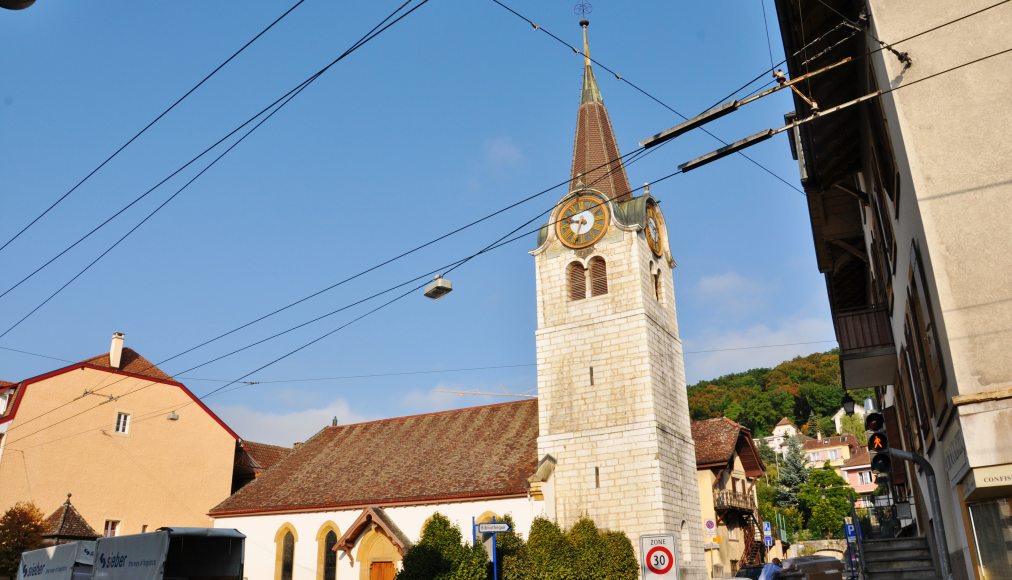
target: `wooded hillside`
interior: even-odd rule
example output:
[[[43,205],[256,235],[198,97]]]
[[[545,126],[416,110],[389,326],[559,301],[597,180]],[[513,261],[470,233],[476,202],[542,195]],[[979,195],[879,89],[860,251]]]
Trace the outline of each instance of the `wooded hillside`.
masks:
[[[702,381],[688,387],[688,402],[692,419],[703,419],[725,416],[749,428],[756,437],[770,435],[775,424],[783,417],[788,417],[810,436],[820,429],[827,434],[835,431],[831,417],[840,407],[844,392],[841,383],[838,349],[822,353],[816,353],[786,361],[773,368],[758,368]],[[872,389],[851,392],[857,402],[872,395]]]

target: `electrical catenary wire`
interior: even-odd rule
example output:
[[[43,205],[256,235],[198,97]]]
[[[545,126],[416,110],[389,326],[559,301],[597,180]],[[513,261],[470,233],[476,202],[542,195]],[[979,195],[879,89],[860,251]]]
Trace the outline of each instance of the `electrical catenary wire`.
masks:
[[[325,377],[278,379],[250,381],[243,381],[249,385],[262,385],[313,382],[324,382],[404,376],[439,374],[536,367],[537,363],[516,363],[512,364],[450,368],[403,371],[379,373],[366,373]],[[682,355],[735,351],[819,344],[836,343],[836,339],[784,343],[752,345],[691,351],[683,351]],[[194,377],[177,377],[181,380],[204,382],[229,382],[229,379],[221,379]]]
[[[58,198],[41,213],[0,246],[0,253],[8,246],[69,196],[142,135],[223,68],[298,7],[306,0],[299,0],[239,48],[175,101],[112,153],[103,161]]]
[[[422,284],[372,310],[329,332],[268,363],[251,372],[231,381],[227,384],[208,393],[197,399],[202,400],[222,391],[229,386],[241,381],[247,377],[316,343],[355,322],[390,305],[424,286]],[[880,93],[885,94],[899,90],[905,87],[914,85],[926,80],[932,79],[973,64],[1012,52],[1012,48],[1010,48],[975,59],[916,80]],[[538,231],[539,227],[482,249],[475,255],[485,253],[524,238],[529,235]],[[653,181],[653,183],[658,183],[682,172],[676,171]],[[15,440],[15,442],[24,439],[49,428],[49,426]],[[779,345],[769,345],[772,346],[791,346],[790,342]],[[641,188],[636,188],[625,193],[631,193]],[[469,260],[475,256],[471,255],[463,260]],[[166,410],[180,407],[175,406],[166,408]],[[829,341],[814,341],[811,343],[822,342],[831,342]],[[709,351],[690,351],[694,353]],[[151,381],[152,384],[160,381]],[[752,347],[739,347],[741,349]],[[154,416],[163,412],[159,411]],[[555,223],[560,223],[557,219]]]
[[[427,278],[437,271],[450,271],[476,257],[522,239],[529,235],[538,231],[540,227],[515,236],[509,239],[500,238],[495,242],[468,256],[435,270],[426,273],[374,294],[337,310],[302,323],[266,338],[255,342],[206,362],[177,373],[173,376],[187,373],[237,353],[248,349],[323,319],[331,315],[395,290],[422,278]],[[324,335],[249,373],[198,398],[199,401],[218,393],[224,389],[261,370],[286,358],[350,325],[375,312],[392,304],[403,297],[424,287],[427,282],[423,282],[409,291],[353,320]],[[85,409],[14,440],[12,443],[26,439],[60,424],[67,422],[114,400],[118,400],[159,383],[161,381],[148,381],[147,383],[121,395],[108,397],[103,401],[92,407]],[[86,391],[79,397],[47,412],[34,417],[32,421],[91,394],[96,394],[99,389]],[[523,227],[547,213],[552,211],[562,202],[556,202],[548,210],[541,212],[522,226]],[[653,183],[661,182],[681,172],[677,171],[653,181]],[[646,187],[642,186],[622,193],[620,195],[630,194]],[[122,377],[103,388],[113,385],[131,377]],[[30,422],[31,420],[24,423],[10,428],[9,432]],[[515,228],[511,233],[516,232],[519,228]],[[557,221],[547,225],[554,225]],[[154,364],[147,368],[154,368]],[[607,173],[598,180],[607,176]]]
[[[610,73],[618,80],[625,83],[648,98],[684,120],[689,118],[636,84],[630,81],[612,69],[577,48],[570,45],[562,39],[542,26],[508,6],[499,0],[490,0],[528,23],[536,30],[543,32],[575,53],[583,56],[604,70]],[[743,153],[737,153],[754,165],[783,183],[803,196],[806,195],[804,191],[788,181],[757,161]],[[705,128],[700,128],[703,132],[725,145],[729,145],[729,143]]]
[[[136,371],[140,374],[219,340],[322,294],[397,260],[420,250],[452,235],[547,193],[563,185],[570,183],[571,177],[557,184],[533,194],[458,228],[375,265],[343,279],[336,283],[315,292],[250,321],[158,362]],[[601,164],[590,171],[595,171],[612,163],[626,159],[627,165],[636,162],[636,156],[644,154],[641,148]],[[90,389],[86,389],[83,396],[96,393],[129,377],[122,377],[109,384],[105,384],[105,379]],[[74,402],[73,400],[47,411],[20,424],[21,426],[38,419]],[[614,168],[599,179],[602,179],[616,169]]]
[[[0,338],[6,335],[53,298],[101,259],[128,236],[159,211],[208,169],[212,166],[302,91],[336,64],[365,44],[428,2],[430,0],[421,0],[421,2],[389,23],[376,27],[339,56],[284,95],[178,169],[111,217],[25,278],[3,293],[0,298],[30,278],[134,204],[226,140],[269,110],[273,110],[201,171],[192,179],[149,214],[132,229],[70,280],[53,293],[20,320],[0,334]],[[394,15],[414,0],[408,0],[382,22],[388,21]]]

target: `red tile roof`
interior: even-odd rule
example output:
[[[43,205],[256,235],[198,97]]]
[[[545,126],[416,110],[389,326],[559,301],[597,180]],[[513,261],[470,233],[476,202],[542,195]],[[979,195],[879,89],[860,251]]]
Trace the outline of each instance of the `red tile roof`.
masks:
[[[294,450],[292,448],[261,443],[249,441],[242,441],[241,445],[243,449],[255,463],[254,468],[262,470],[266,470],[282,460]]]
[[[581,104],[578,110],[577,128],[575,137],[570,189],[575,191],[580,181],[585,186],[599,191],[609,198],[624,201],[631,199],[630,187],[624,166],[620,159],[620,154],[609,116],[599,92],[591,65],[586,63],[584,73],[584,81]]]
[[[718,463],[726,463],[734,454],[739,435],[744,427],[737,423],[724,417],[712,419],[693,421],[691,425],[692,438],[695,444],[696,462],[698,466],[710,465]]]
[[[775,425],[777,427],[781,426],[785,426],[789,425],[792,426],[794,425],[792,421],[786,417],[784,417]]]
[[[170,376],[158,368],[152,363],[132,349],[125,346],[122,351],[120,366],[117,370],[132,374],[145,376],[166,381],[174,381]],[[99,367],[112,369],[109,359],[109,354],[105,353],[82,361],[82,363]]]
[[[16,383],[0,380],[0,390],[4,389],[4,388],[12,386],[16,384]]]
[[[95,539],[100,535],[89,525],[70,502],[70,495],[65,502],[57,510],[46,519],[43,537],[48,538],[73,539]]]
[[[825,436],[821,439],[814,438],[805,440],[802,445],[806,451],[819,449],[828,447],[845,445],[851,447],[861,446],[858,440],[854,435],[848,433],[841,436]]]
[[[480,497],[523,496],[529,491],[528,479],[536,470],[538,425],[537,400],[529,400],[325,428],[262,475],[211,510],[211,516],[264,513],[283,511],[312,511],[398,504],[423,503]]]

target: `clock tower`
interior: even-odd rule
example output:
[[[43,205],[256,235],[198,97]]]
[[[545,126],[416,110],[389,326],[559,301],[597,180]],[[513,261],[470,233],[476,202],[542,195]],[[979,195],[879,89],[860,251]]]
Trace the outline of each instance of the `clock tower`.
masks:
[[[621,160],[613,130],[588,57],[585,61],[581,101],[578,113],[570,189],[541,230],[535,251],[538,326],[536,333],[539,404],[539,475],[549,515],[565,527],[587,514],[601,527],[626,532],[638,551],[640,534],[672,533],[676,538],[678,565],[684,578],[705,578],[696,465],[688,411],[682,351],[677,324],[672,275],[674,266],[663,216],[649,189],[634,197]],[[587,20],[583,20],[584,53],[588,55]]]

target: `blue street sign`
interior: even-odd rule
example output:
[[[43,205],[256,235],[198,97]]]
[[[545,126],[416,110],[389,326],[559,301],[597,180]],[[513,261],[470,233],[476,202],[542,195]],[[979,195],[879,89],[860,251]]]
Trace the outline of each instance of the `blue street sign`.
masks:
[[[856,542],[856,530],[854,524],[845,524],[845,531],[846,537],[848,542]]]
[[[764,536],[764,541],[765,544],[768,548],[772,547],[774,542],[772,536]]]
[[[769,521],[764,521],[763,524],[763,535],[769,537],[773,536],[772,535],[772,531],[771,524]]]

